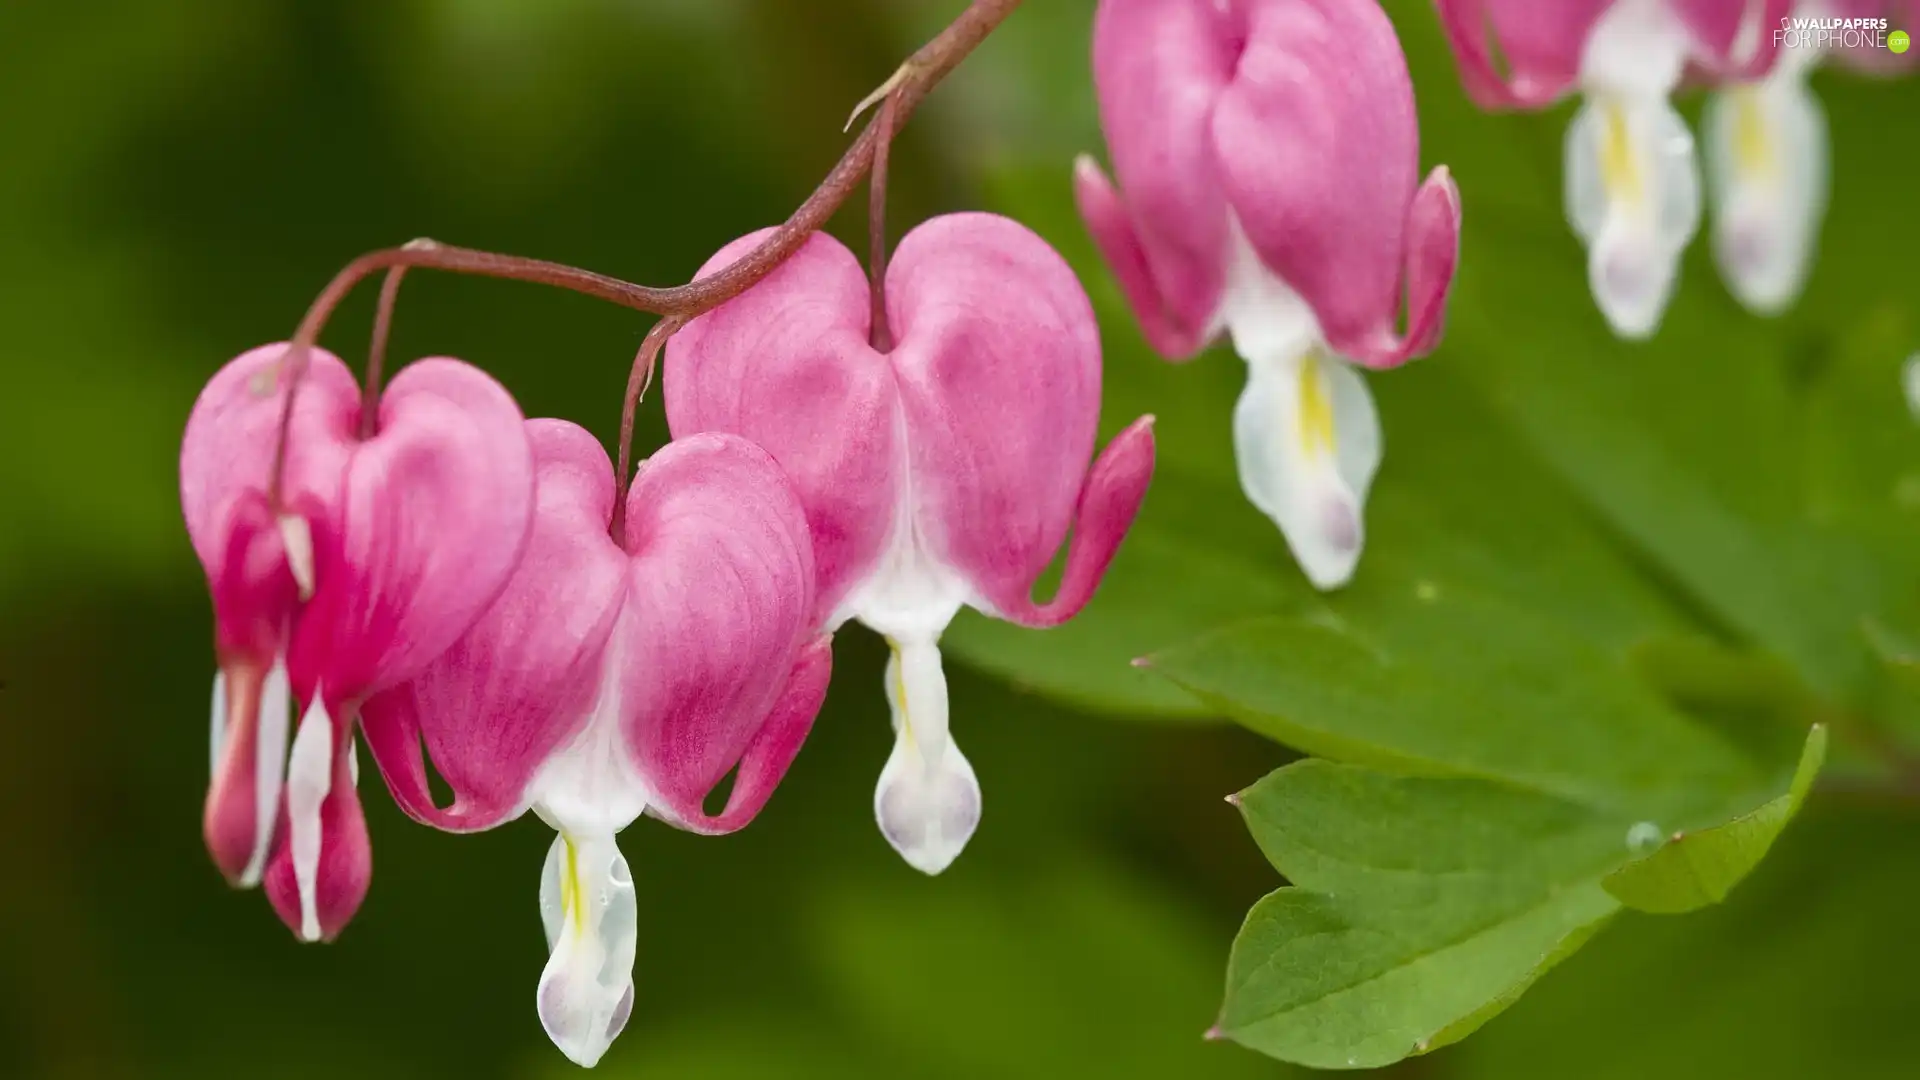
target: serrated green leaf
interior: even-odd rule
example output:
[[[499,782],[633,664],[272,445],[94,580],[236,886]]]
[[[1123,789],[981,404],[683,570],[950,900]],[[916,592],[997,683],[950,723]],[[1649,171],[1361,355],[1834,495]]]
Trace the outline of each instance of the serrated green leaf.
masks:
[[[1757,865],[1801,807],[1826,757],[1829,729],[1818,724],[1810,730],[1788,792],[1725,824],[1690,833],[1678,834],[1654,852],[1612,873],[1602,882],[1609,893],[1630,907],[1653,913],[1682,913],[1720,902]]]

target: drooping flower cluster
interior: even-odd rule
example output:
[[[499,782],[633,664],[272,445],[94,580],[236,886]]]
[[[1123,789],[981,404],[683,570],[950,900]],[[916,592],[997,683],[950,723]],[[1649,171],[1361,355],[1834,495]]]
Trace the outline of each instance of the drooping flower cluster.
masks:
[[[1715,213],[1713,252],[1730,290],[1750,309],[1767,315],[1784,309],[1798,296],[1811,262],[1826,200],[1828,155],[1824,117],[1806,85],[1807,74],[1827,55],[1864,70],[1890,71],[1912,63],[1886,46],[1890,30],[1920,17],[1920,5],[1902,0],[1435,0],[1468,92],[1483,108],[1539,109],[1577,91],[1584,100],[1566,135],[1564,184],[1567,217],[1589,252],[1589,287],[1614,332],[1625,338],[1646,338],[1656,330],[1673,292],[1679,258],[1697,230],[1703,206],[1693,137],[1668,99],[1685,81],[1719,88],[1704,117],[1708,190]],[[1845,33],[1828,27],[1875,26],[1878,31]]]
[[[1469,95],[1486,109],[1542,108],[1575,91],[1584,97],[1565,138],[1564,193],[1567,217],[1588,251],[1588,277],[1594,299],[1613,330],[1625,338],[1644,338],[1656,330],[1673,291],[1680,257],[1698,228],[1702,199],[1692,136],[1668,99],[1689,73],[1708,83],[1762,78],[1777,58],[1764,37],[1787,12],[1790,0],[1573,0],[1540,4],[1533,0],[1435,0]]]
[[[1888,48],[1890,33],[1905,29],[1920,33],[1920,0],[1798,0],[1781,34],[1769,37],[1777,58],[1770,72],[1760,79],[1736,82],[1716,92],[1708,103],[1702,127],[1710,200],[1714,208],[1713,252],[1728,288],[1748,308],[1758,314],[1778,314],[1797,300],[1815,256],[1827,198],[1830,154],[1824,113],[1807,80],[1814,69],[1830,59],[1846,67],[1877,76],[1912,70],[1920,53]]]
[[[1224,332],[1248,365],[1248,383],[1233,413],[1234,441],[1243,491],[1279,527],[1308,578],[1321,589],[1339,586],[1352,576],[1362,550],[1364,502],[1382,453],[1380,426],[1366,383],[1355,368],[1391,368],[1435,348],[1458,253],[1461,198],[1444,166],[1420,178],[1412,86],[1394,30],[1374,0],[1101,0],[1092,43],[1096,86],[1117,186],[1087,157],[1077,162],[1075,180],[1079,209],[1153,346],[1170,359],[1187,359]]]
[[[980,818],[979,784],[949,735],[938,635],[963,604],[1031,627],[1059,624],[1086,604],[1141,503],[1153,466],[1150,420],[1128,427],[1089,470],[1099,413],[1100,349],[1090,304],[1066,264],[1037,236],[1005,218],[969,213],[929,221],[906,237],[885,276],[894,348],[871,347],[867,279],[846,249],[818,235],[771,277],[685,327],[666,364],[672,442],[643,464],[624,494],[600,444],[564,420],[524,420],[505,388],[459,360],[420,360],[368,403],[340,360],[320,350],[271,345],[234,359],[205,388],[189,420],[181,457],[182,509],[214,597],[217,657],[205,838],[217,864],[237,886],[264,883],[275,910],[304,941],[333,938],[367,893],[372,857],[357,794],[356,742],[363,737],[396,803],[415,820],[453,832],[490,828],[532,810],[557,831],[538,889],[552,955],[538,986],[537,1011],[550,1037],[576,1063],[594,1064],[631,1013],[638,916],[630,872],[614,836],[644,813],[694,833],[730,833],[756,817],[795,758],[826,695],[832,630],[856,616],[894,643],[887,677],[897,739],[874,799],[883,834],[916,867],[935,874],[956,857]],[[1036,604],[1029,593],[1072,529],[1064,577],[1054,601]],[[428,784],[429,759],[454,797],[438,806]],[[707,797],[732,774],[725,808],[709,811]]]

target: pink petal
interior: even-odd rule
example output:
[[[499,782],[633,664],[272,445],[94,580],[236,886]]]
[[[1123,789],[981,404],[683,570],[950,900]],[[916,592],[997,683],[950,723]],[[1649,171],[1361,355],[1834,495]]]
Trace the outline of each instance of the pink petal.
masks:
[[[825,699],[832,671],[831,637],[823,634],[801,652],[775,705],[738,761],[736,775],[723,812],[709,816],[699,804],[682,799],[665,807],[672,823],[684,829],[708,835],[733,832],[750,823],[765,805],[800,750]]]
[[[1082,490],[1098,421],[1101,373],[1098,332],[1089,302],[1066,263],[1039,237],[1012,220],[988,214],[955,214],[929,220],[905,236],[888,271],[888,302],[899,345],[893,357],[909,431],[916,521],[930,552],[989,597],[1024,596],[1064,541]]]
[[[1373,0],[1261,0],[1250,5],[1246,52],[1213,117],[1212,132],[1222,183],[1252,246],[1265,264],[1311,304],[1333,349],[1362,358],[1384,354],[1383,343],[1394,335],[1403,291],[1403,264],[1408,258],[1408,208],[1415,194],[1418,142],[1411,83],[1391,25]],[[1428,267],[1427,252],[1415,251],[1415,261]]]
[[[1224,289],[1229,236],[1228,215],[1208,149],[1208,119],[1233,70],[1239,46],[1233,15],[1204,0],[1105,0],[1096,13],[1093,38],[1093,67],[1102,123],[1122,198],[1084,172],[1077,182],[1083,215],[1107,254],[1154,346],[1170,357],[1185,358],[1205,341]]]
[[[277,343],[250,350],[225,365],[202,390],[190,415],[181,450],[181,502],[190,540],[210,577],[217,574],[227,555],[229,519],[246,492],[265,497],[285,398],[280,360],[287,344]],[[288,504],[311,500],[310,510],[328,514],[338,499],[338,478],[353,448],[360,407],[360,391],[347,367],[333,354],[316,348],[310,352],[307,371],[299,390],[289,432],[282,491]]]
[[[1445,310],[1458,259],[1461,212],[1460,195],[1446,166],[1435,167],[1416,194],[1408,212],[1406,238],[1407,330],[1404,337],[1396,337],[1389,327],[1363,342],[1349,342],[1347,356],[1358,363],[1375,368],[1391,367],[1430,352],[1438,343],[1444,324]]]
[[[607,536],[614,496],[612,465],[595,437],[566,421],[538,419],[524,424],[537,472],[537,502],[532,535],[509,584],[472,628],[414,679],[370,698],[361,712],[370,751],[401,808],[418,821],[452,831],[483,830],[521,812],[526,790],[544,760],[577,732],[593,708],[606,647],[624,596],[628,560]],[[456,798],[448,809],[434,806],[421,753],[421,740]]]
[[[1586,38],[1613,0],[1435,0],[1446,35],[1454,50],[1468,95],[1478,104],[1489,109],[1546,107],[1572,90],[1577,84]]]
[[[316,906],[321,940],[332,941],[356,913],[368,890],[372,873],[370,841],[352,777],[350,724],[338,723],[335,732],[331,784],[321,808],[320,825],[321,846],[316,881]],[[279,833],[262,882],[267,898],[283,922],[298,935],[302,932],[302,911],[291,848],[286,838],[288,827],[284,808]]]
[[[216,685],[216,692],[225,692],[224,714],[225,728],[203,810],[203,838],[216,865],[231,884],[244,888],[255,884],[248,871],[259,872],[253,863],[262,834],[262,801],[275,798],[271,790],[263,790],[260,763],[263,690],[270,666],[260,661],[238,661],[223,665],[224,683]]]
[[[500,592],[526,543],[533,501],[532,459],[519,410],[502,386],[477,368],[449,359],[428,359],[407,366],[383,393],[378,432],[355,449],[342,480],[338,522],[313,522],[317,588],[299,623],[288,659],[296,694],[304,701],[322,684],[329,699],[350,700],[408,679],[450,646]]]
[[[713,829],[739,827],[751,814],[746,804],[708,821],[701,804],[707,795],[761,738],[787,684],[794,656],[813,635],[814,579],[805,515],[785,475],[765,451],[738,436],[708,433],[675,440],[642,466],[634,479],[627,502],[628,600],[622,616],[620,685],[623,735],[634,764],[656,798],[650,808],[671,822]],[[766,781],[760,773],[792,756],[777,743],[758,751],[755,785]],[[783,712],[776,727],[789,731],[797,721]]]
[[[1076,203],[1081,216],[1133,310],[1151,347],[1173,361],[1190,359],[1205,346],[1205,324],[1181,325],[1170,315],[1154,281],[1148,259],[1121,198],[1097,163],[1083,154],[1075,163],[1074,182]]]
[[[807,510],[818,580],[819,623],[825,623],[853,585],[876,563],[892,528],[897,489],[893,378],[885,358],[869,349],[870,303],[866,277],[850,251],[828,235],[815,233],[792,258],[749,291],[697,319],[671,339],[667,347],[665,404],[670,427],[676,437],[711,431],[739,434],[767,449],[786,472]],[[708,261],[701,274],[730,262],[765,236],[765,230],[734,242]]]
[[[1693,42],[1692,61],[1714,79],[1746,81],[1764,77],[1777,59],[1778,51],[1772,47],[1772,34],[1795,9],[1794,0],[1667,0],[1672,9],[1686,27]]]
[[[1062,578],[1054,598],[1042,606],[1031,600],[1032,581],[1013,577],[985,582],[977,574],[974,580],[1000,617],[1030,627],[1051,627],[1075,616],[1091,598],[1144,499],[1154,466],[1153,416],[1138,419],[1112,441],[1091,469],[1075,513],[1075,525]]]

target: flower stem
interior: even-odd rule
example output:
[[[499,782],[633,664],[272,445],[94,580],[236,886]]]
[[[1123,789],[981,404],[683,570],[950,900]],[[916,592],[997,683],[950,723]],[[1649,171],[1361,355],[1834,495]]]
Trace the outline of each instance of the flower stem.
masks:
[[[886,195],[891,142],[896,131],[898,100],[896,89],[885,97],[875,121],[877,139],[873,153],[869,181],[870,204],[869,213],[871,317],[870,342],[873,348],[884,353],[893,350],[894,340],[889,323],[885,295],[885,281],[887,266]]]
[[[663,318],[650,329],[635,357],[630,373],[622,409],[617,456],[616,493],[609,533],[617,546],[625,546],[624,526],[627,495],[631,482],[632,438],[637,416],[637,409],[653,379],[659,353],[669,338],[688,321],[682,316],[670,315]]]
[[[568,289],[637,310],[677,317],[683,323],[749,289],[787,258],[842,205],[873,165],[883,129],[890,135],[933,88],[1020,6],[1023,0],[974,0],[955,20],[908,58],[888,81],[891,88],[880,116],[869,122],[824,179],[783,224],[761,244],[725,268],[687,284],[665,288],[639,285],[564,264],[424,241],[364,254],[339,271],[312,303],[297,328],[284,359],[285,398],[268,489],[269,504],[278,506],[289,422],[311,349],[337,305],[365,278],[381,270],[430,269],[537,283]]]

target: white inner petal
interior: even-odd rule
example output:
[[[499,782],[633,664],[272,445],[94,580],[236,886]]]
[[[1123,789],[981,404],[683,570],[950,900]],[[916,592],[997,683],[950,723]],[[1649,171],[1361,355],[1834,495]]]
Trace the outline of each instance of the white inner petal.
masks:
[[[978,823],[981,808],[978,784],[970,765],[948,737],[948,696],[937,641],[961,607],[970,604],[991,614],[991,605],[973,594],[963,577],[934,556],[918,530],[911,474],[910,445],[903,412],[896,410],[897,475],[901,484],[891,536],[876,570],[851,592],[831,622],[854,617],[888,639],[894,650],[885,683],[897,740],[875,788],[875,816],[884,837],[914,867],[932,875],[946,868],[964,847]]]
[[[1598,306],[1618,336],[1644,339],[1657,328],[1673,290],[1679,258],[1698,227],[1700,192],[1691,134],[1666,100],[1682,76],[1691,45],[1686,28],[1664,0],[1617,0],[1595,24],[1584,46],[1579,80],[1587,98],[1568,131],[1565,146],[1565,201],[1569,221],[1588,247],[1590,287]]]
[[[593,1067],[618,1035],[630,1016],[634,991],[632,975],[637,943],[637,904],[630,870],[611,833],[574,834],[562,831],[548,852],[540,888],[540,909],[551,953],[537,988],[537,1009],[542,1025],[556,1046],[579,1066]]]
[[[875,815],[883,835],[909,864],[929,875],[941,873],[960,854],[977,827],[981,813],[981,794],[973,768],[949,736],[947,688],[936,641],[922,638],[891,640],[892,652],[884,679],[897,740],[875,789]]]
[[[1702,123],[1715,214],[1714,257],[1731,291],[1748,308],[1760,314],[1778,314],[1798,297],[1810,267],[1827,200],[1828,140],[1824,114],[1805,80],[1806,63],[1797,60],[1780,64],[1763,82],[1732,87],[1711,97]],[[1809,49],[1785,52],[1813,54]]]
[[[637,819],[654,800],[644,781],[633,766],[622,735],[620,674],[628,661],[623,620],[608,644],[602,661],[599,690],[591,713],[579,733],[543,763],[528,787],[527,797],[540,817],[557,830],[585,835],[613,834]]]
[[[293,514],[280,514],[276,520],[291,573],[294,578],[302,601],[312,598],[315,588],[315,565],[312,536],[309,524],[304,518]]]
[[[1235,225],[1235,251],[1222,318],[1238,352],[1248,362],[1248,380],[1234,410],[1233,431],[1241,488],[1250,502],[1276,523],[1307,577],[1317,588],[1330,589],[1349,581],[1364,546],[1364,504],[1383,451],[1379,421],[1364,380],[1352,366],[1328,352],[1317,319],[1308,303],[1260,262]]]
[[[1569,222],[1589,247],[1589,279],[1594,298],[1616,333],[1627,338],[1644,338],[1656,329],[1673,290],[1680,256],[1699,226],[1700,183],[1691,134],[1664,96],[1601,93],[1590,93],[1570,125],[1565,142],[1565,199]]]
[[[318,941],[322,934],[317,912],[317,872],[322,849],[321,809],[331,787],[333,736],[332,725],[318,688],[294,738],[287,776],[287,803],[290,827],[289,843],[301,912],[300,936],[307,941]]]
[[[217,670],[212,692],[210,738],[210,775],[217,778],[228,725],[226,695],[227,680],[224,670]]]
[[[295,708],[284,656],[277,656],[263,683],[256,720],[255,799],[256,836],[252,854],[240,880],[244,888],[256,885],[262,876],[276,825],[281,792],[288,765],[288,742]]]
[[[1580,81],[1587,93],[1600,92],[1630,96],[1665,98],[1679,83],[1691,46],[1689,32],[1664,0],[1616,0],[1594,24],[1583,47]]]

